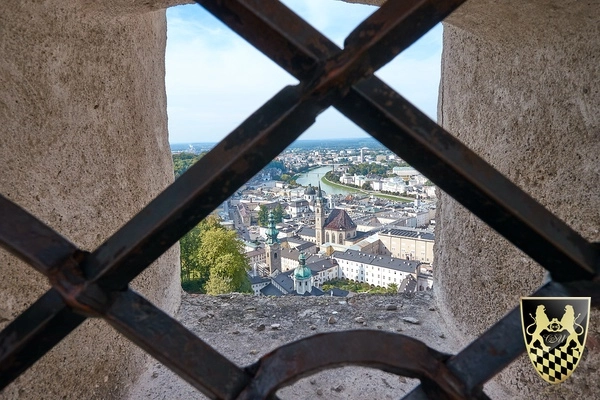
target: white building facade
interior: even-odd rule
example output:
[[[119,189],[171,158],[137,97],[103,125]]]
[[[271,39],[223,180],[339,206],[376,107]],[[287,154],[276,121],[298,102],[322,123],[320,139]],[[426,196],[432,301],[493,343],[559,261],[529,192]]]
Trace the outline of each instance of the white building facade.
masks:
[[[379,256],[349,250],[345,252],[334,252],[332,256],[338,263],[338,278],[343,279],[347,279],[370,284],[382,287],[388,287],[391,283],[399,286],[403,281],[411,276],[416,282],[417,278],[418,268],[421,262],[413,260],[404,260],[387,256]]]

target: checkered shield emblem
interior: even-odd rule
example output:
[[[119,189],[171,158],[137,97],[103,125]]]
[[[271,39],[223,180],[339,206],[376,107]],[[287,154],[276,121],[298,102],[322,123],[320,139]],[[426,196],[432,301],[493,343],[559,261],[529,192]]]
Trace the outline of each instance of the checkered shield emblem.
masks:
[[[521,298],[521,316],[524,339],[528,355],[539,375],[546,381],[554,384],[562,382],[570,376],[578,365],[584,350],[589,321],[590,305],[590,298],[574,298],[560,297],[556,298],[536,297]]]

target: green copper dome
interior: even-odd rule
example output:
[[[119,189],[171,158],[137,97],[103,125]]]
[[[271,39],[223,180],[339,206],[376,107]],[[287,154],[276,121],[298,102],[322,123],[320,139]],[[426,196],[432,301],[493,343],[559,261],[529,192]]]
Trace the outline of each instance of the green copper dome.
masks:
[[[299,264],[294,271],[294,275],[296,279],[305,280],[303,279],[308,279],[312,276],[312,272],[311,271],[305,264],[305,256],[303,252],[301,252],[299,258]]]

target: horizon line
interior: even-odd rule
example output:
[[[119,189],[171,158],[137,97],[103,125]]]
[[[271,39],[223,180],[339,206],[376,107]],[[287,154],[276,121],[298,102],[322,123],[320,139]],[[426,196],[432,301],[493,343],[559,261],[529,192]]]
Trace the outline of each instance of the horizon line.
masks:
[[[372,137],[347,137],[345,138],[334,138],[312,139],[296,139],[292,144],[295,142],[300,141],[323,141],[344,140],[363,140],[367,139],[378,140]],[[169,142],[170,145],[177,144],[213,144],[220,143],[220,141],[210,142],[211,141],[204,142],[182,141],[180,142]]]

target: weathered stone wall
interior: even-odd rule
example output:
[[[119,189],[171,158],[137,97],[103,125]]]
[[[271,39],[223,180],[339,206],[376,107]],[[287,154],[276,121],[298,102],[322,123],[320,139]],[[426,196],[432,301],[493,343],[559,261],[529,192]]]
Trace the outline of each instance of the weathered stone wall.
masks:
[[[446,21],[438,118],[441,124],[524,190],[590,241],[600,240],[600,108],[600,88],[598,82],[600,75],[600,2],[556,1],[505,1],[471,0]],[[436,220],[438,224],[436,254],[435,285],[439,304],[450,325],[455,325],[464,342],[468,342],[518,304],[520,296],[527,296],[542,283],[544,270],[446,195],[442,194]],[[554,396],[572,398],[600,390],[600,383],[594,378],[600,359],[595,347],[599,315],[594,312],[586,356],[573,377],[564,384],[550,387],[537,376],[525,354],[501,377],[500,382],[508,384],[508,396],[528,398]]]
[[[0,8],[0,158],[3,169],[0,179],[0,193],[23,207],[83,249],[93,250],[145,205],[174,179],[167,136],[164,56],[166,36],[165,11],[150,11],[155,5],[136,4],[141,7],[134,13],[134,2],[128,2],[129,12],[119,16],[120,2],[109,2],[106,12],[90,2],[49,0],[44,2],[8,0]],[[3,392],[0,399],[116,398],[138,374],[148,357],[104,322],[87,320],[84,324]],[[47,279],[4,251],[0,253],[0,330],[49,288]],[[171,314],[177,309],[180,299],[178,247],[172,249],[134,282],[133,287]]]

